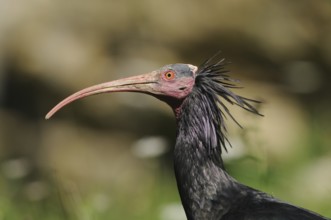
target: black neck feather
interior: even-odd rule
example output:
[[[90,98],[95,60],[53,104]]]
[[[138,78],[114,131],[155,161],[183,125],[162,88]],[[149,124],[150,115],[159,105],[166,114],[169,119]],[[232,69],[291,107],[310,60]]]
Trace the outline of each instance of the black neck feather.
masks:
[[[230,78],[224,68],[225,63],[223,59],[221,60],[210,59],[200,67],[196,76],[195,84],[190,95],[184,100],[180,108],[180,112],[177,118],[178,127],[178,131],[174,155],[176,177],[179,190],[181,197],[188,219],[214,219],[212,215],[221,215],[228,210],[231,200],[237,199],[236,192],[239,186],[225,171],[221,155],[223,147],[226,151],[226,143],[229,143],[226,134],[225,116],[228,116],[240,126],[229,111],[224,102],[237,105],[246,110],[256,114],[259,114],[255,108],[247,102],[257,102],[234,94],[230,89],[237,88],[235,81]]]
[[[227,137],[227,130],[225,120],[228,115],[237,125],[241,127],[240,125],[232,115],[227,107],[224,103],[226,102],[232,105],[236,105],[246,110],[255,114],[261,115],[249,102],[260,103],[260,102],[237,95],[231,91],[231,89],[242,88],[235,84],[239,81],[229,78],[228,71],[224,69],[225,65],[227,64],[224,59],[218,59],[216,55],[199,66],[195,81],[195,85],[190,95],[183,101],[180,114],[178,118],[179,132],[185,132],[185,137],[194,142],[191,144],[197,147],[197,142],[202,141],[206,155],[216,163],[221,165],[221,156],[222,148],[227,150],[226,145],[227,143],[232,146]]]

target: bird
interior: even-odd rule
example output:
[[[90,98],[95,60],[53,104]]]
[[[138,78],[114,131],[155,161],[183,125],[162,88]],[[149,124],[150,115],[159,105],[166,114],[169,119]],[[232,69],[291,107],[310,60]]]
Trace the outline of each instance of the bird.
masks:
[[[240,183],[227,172],[223,163],[222,154],[227,148],[231,144],[227,136],[227,130],[226,121],[228,117],[240,126],[230,111],[227,105],[234,105],[256,115],[261,115],[256,107],[257,100],[247,98],[236,94],[233,90],[240,88],[239,81],[232,78],[226,67],[228,62],[218,54],[216,54],[202,63],[199,67],[191,64],[178,63],[166,65],[157,70],[137,76],[133,76],[92,86],[81,90],[69,96],[49,111],[45,118],[48,119],[60,109],[73,101],[89,96],[103,93],[122,92],[137,92],[153,96],[169,105],[175,114],[177,129],[173,155],[174,171],[181,201],[188,220],[325,220],[329,219],[316,213],[280,200],[271,195]]]

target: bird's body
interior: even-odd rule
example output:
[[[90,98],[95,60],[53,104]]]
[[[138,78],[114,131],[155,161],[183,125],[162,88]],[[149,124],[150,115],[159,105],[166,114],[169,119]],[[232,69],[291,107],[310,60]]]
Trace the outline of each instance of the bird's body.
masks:
[[[174,152],[174,168],[179,192],[188,220],[328,220],[326,218],[307,210],[280,201],[267,194],[251,188],[238,182],[225,171],[221,155],[227,141],[226,134],[225,117],[228,116],[236,122],[230,112],[224,104],[224,101],[237,105],[244,109],[253,113],[260,114],[250,103],[255,101],[234,94],[230,89],[237,87],[232,79],[227,76],[224,70],[224,60],[209,59],[200,68],[187,64],[178,64],[168,65],[150,73],[89,87],[70,96],[52,109],[46,118],[51,117],[54,113],[65,105],[77,99],[91,95],[107,92],[129,91],[146,93],[154,96],[170,105],[175,113],[177,124],[177,137]]]
[[[208,66],[206,67],[202,66],[200,71],[210,78],[196,78],[196,82],[190,95],[183,101],[180,113],[177,117],[177,137],[174,152],[174,164],[177,183],[181,198],[188,220],[262,220],[266,219],[275,220],[309,220],[326,219],[311,212],[282,202],[265,193],[259,191],[246,186],[239,183],[226,172],[223,163],[221,156],[221,151],[225,140],[225,127],[220,125],[224,122],[222,110],[218,106],[218,96],[214,96],[215,94],[224,95],[229,92],[219,86],[219,82],[213,81],[221,78],[208,75],[216,73]],[[236,96],[239,101],[238,105],[243,107],[252,112],[257,113],[254,108],[245,101],[245,98]],[[225,73],[220,66],[219,73],[221,75]]]
[[[178,135],[174,152],[174,164],[177,183],[181,198],[188,220],[267,220],[325,220],[327,219],[309,211],[294,206],[280,201],[267,194],[241,184],[229,175],[225,170],[221,159],[213,159],[214,156],[208,154],[206,150],[207,144],[200,137],[206,135],[206,140],[210,140],[209,134],[204,134],[205,130],[197,130],[193,131],[182,125],[191,124],[193,121],[184,121],[191,116],[187,115],[178,119]],[[203,127],[208,127],[211,123],[207,115],[207,121],[200,116],[196,118],[201,120],[202,123],[208,123]],[[213,128],[217,131],[218,127]],[[194,114],[196,112],[188,111]],[[187,107],[183,106],[184,110]]]

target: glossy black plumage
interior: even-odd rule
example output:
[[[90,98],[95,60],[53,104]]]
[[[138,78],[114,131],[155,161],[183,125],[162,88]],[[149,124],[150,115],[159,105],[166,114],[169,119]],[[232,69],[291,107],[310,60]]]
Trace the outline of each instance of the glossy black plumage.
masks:
[[[182,103],[180,113],[177,118],[177,122],[178,126],[176,144],[174,154],[174,165],[178,188],[181,198],[188,220],[262,220],[266,219],[275,220],[317,220],[328,219],[309,211],[280,201],[264,193],[243,185],[239,183],[234,179],[225,171],[221,155],[222,149],[227,141],[226,132],[225,117],[230,116],[235,122],[235,120],[224,104],[226,102],[237,105],[246,110],[259,115],[257,111],[250,103],[255,101],[236,95],[229,89],[237,87],[232,79],[226,75],[224,68],[224,60],[219,60],[212,58],[204,63],[199,69],[195,79],[195,84],[191,92]]]

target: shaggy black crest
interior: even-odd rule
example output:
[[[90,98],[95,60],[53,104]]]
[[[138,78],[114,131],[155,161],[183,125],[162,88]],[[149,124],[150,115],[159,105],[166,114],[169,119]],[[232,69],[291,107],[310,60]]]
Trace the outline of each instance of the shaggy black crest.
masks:
[[[204,130],[204,132],[196,131],[196,135],[198,135],[199,140],[205,140],[204,146],[207,148],[208,154],[214,158],[220,157],[223,147],[227,152],[226,143],[227,143],[231,146],[226,134],[227,134],[227,129],[225,121],[228,115],[240,128],[241,126],[231,113],[225,104],[226,102],[233,105],[237,105],[246,110],[257,115],[261,115],[251,103],[261,103],[255,100],[246,98],[238,95],[231,91],[231,89],[235,89],[242,88],[236,84],[238,84],[238,80],[230,79],[229,72],[224,68],[227,63],[224,59],[220,59],[217,54],[206,61],[199,67],[195,81],[195,85],[192,92],[188,98],[188,106],[199,106],[194,109],[189,109],[191,117],[196,117],[190,120],[197,126],[193,126]]]
[[[206,61],[200,66],[196,79],[196,83],[197,87],[209,100],[207,103],[206,107],[208,111],[212,116],[213,121],[213,125],[216,127],[220,125],[220,129],[217,133],[217,136],[220,141],[222,147],[227,151],[226,144],[227,141],[231,147],[231,144],[226,136],[227,130],[225,121],[227,114],[241,129],[242,127],[239,123],[233,116],[227,107],[224,103],[225,101],[233,105],[237,105],[246,110],[252,113],[262,116],[253,105],[248,102],[257,103],[262,103],[259,101],[255,100],[244,97],[237,95],[229,89],[235,89],[242,88],[236,84],[240,81],[231,78],[228,74],[230,72],[224,68],[227,63],[224,58],[218,59],[217,54]]]

